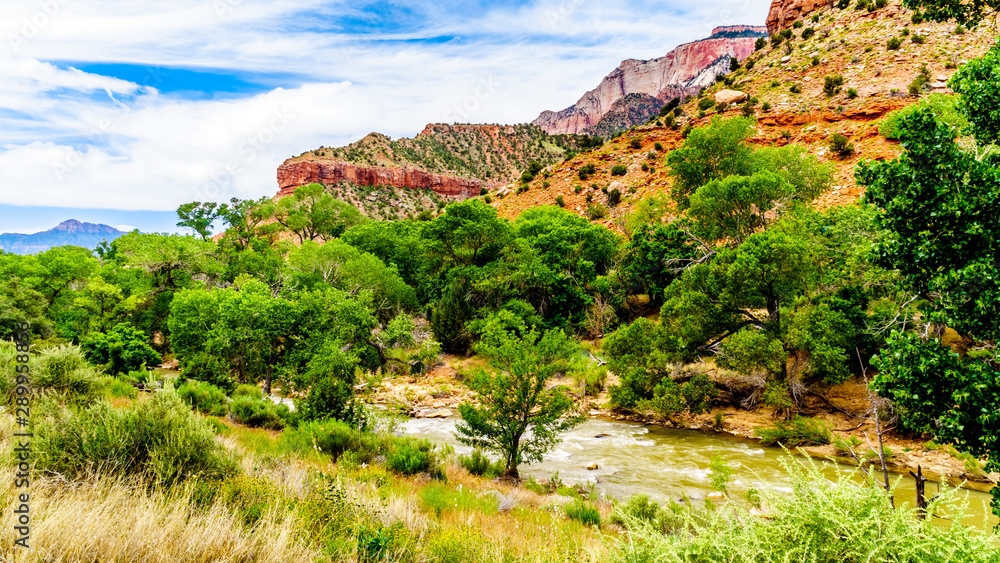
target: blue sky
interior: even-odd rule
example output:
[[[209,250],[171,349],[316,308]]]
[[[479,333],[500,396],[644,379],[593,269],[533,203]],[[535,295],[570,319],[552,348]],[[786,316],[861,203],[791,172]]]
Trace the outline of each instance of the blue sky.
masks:
[[[166,0],[41,0],[0,3],[0,232],[36,232],[69,218],[103,217],[100,222],[163,231],[164,219],[182,202],[270,196],[276,191],[275,169],[284,159],[321,146],[342,146],[375,130],[396,137],[413,136],[431,122],[521,123],[533,120],[542,110],[567,108],[625,59],[661,57],[678,44],[707,36],[714,26],[764,23],[769,0],[640,1],[556,0],[461,1]]]

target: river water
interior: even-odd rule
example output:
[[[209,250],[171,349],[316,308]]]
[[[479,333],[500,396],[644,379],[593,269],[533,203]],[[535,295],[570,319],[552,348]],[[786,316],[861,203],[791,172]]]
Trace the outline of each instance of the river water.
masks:
[[[622,500],[636,493],[645,493],[661,502],[686,496],[695,500],[703,499],[713,491],[709,478],[709,459],[717,453],[734,471],[734,479],[729,488],[740,497],[749,488],[788,488],[788,476],[780,461],[790,458],[781,448],[762,446],[754,441],[728,435],[600,419],[589,419],[563,436],[563,441],[539,463],[519,466],[522,478],[548,479],[557,471],[561,480],[567,484],[596,483],[597,492]],[[451,444],[459,454],[469,453],[472,449],[458,443],[455,437],[455,419],[408,419],[400,428],[407,434],[428,438],[437,443]],[[989,511],[990,494],[963,489],[956,494],[969,501],[968,515],[962,522],[971,525],[997,524],[997,519]],[[822,460],[814,460],[828,480],[835,480],[840,473],[861,480],[858,468]],[[901,479],[895,494],[897,504],[913,505],[915,496],[914,479],[890,473],[891,482]],[[927,497],[937,494],[937,484],[927,482]],[[595,470],[585,469],[595,463],[600,467]],[[800,456],[794,456],[795,460],[804,461]]]

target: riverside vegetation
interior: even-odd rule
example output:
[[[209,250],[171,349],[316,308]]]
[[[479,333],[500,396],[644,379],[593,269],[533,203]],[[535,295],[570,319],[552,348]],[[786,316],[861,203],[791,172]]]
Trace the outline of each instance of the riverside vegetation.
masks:
[[[830,438],[827,430],[798,417],[807,392],[867,375],[898,430],[931,437],[995,471],[1000,395],[998,340],[1000,193],[996,145],[1000,139],[1000,47],[958,69],[950,84],[957,95],[929,101],[888,120],[905,151],[896,161],[862,163],[855,174],[868,191],[862,204],[818,210],[809,203],[831,185],[831,166],[796,146],[753,147],[751,118],[719,119],[689,132],[684,143],[666,156],[674,189],[638,207],[627,239],[557,206],[534,208],[507,222],[481,199],[471,199],[409,221],[370,221],[316,184],[280,200],[185,204],[178,214],[199,236],[130,233],[96,250],[61,246],[33,256],[0,254],[0,337],[10,340],[16,322],[28,322],[36,339],[32,356],[34,450],[32,558],[49,561],[219,560],[266,561],[997,561],[1000,551],[989,531],[937,525],[891,503],[874,481],[827,483],[811,466],[789,463],[792,491],[762,490],[738,499],[728,494],[729,467],[713,462],[713,481],[727,502],[656,504],[640,496],[621,503],[568,487],[517,486],[518,465],[538,459],[580,418],[560,375],[571,375],[594,393],[606,387],[605,374],[578,342],[584,336],[603,339],[600,351],[619,382],[607,389],[611,408],[670,420],[727,401],[750,408],[764,403],[787,418],[761,434],[766,441],[788,445]],[[420,373],[437,362],[441,352],[481,355],[487,365],[466,379],[478,398],[461,406],[461,440],[478,448],[468,459],[417,438],[396,436],[392,418],[365,407],[363,394],[385,373]],[[5,504],[0,550],[13,553],[13,478],[0,485]],[[0,344],[0,396],[13,406],[13,344]],[[926,509],[937,515],[961,510],[946,492]],[[960,1],[953,12],[930,9],[928,17],[975,19]],[[683,367],[703,358],[722,368],[713,377]],[[0,414],[0,439],[13,448],[14,420]],[[148,368],[165,361],[179,361],[179,378]],[[296,401],[294,410],[264,397],[278,390]],[[216,219],[228,228],[219,241],[208,236]]]

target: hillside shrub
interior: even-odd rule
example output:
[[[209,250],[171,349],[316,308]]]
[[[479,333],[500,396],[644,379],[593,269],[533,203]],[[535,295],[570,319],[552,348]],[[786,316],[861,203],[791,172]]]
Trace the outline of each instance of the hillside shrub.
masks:
[[[755,42],[755,51],[759,51],[764,48],[767,44],[767,39],[764,37],[759,37]]]
[[[847,94],[848,99],[856,99],[859,95],[857,90],[854,88],[849,88]]]
[[[640,149],[642,145],[642,139],[638,137],[632,137],[630,140],[630,147],[633,149]]]
[[[560,207],[565,207],[565,201],[563,195],[559,195],[555,197],[555,203]]]
[[[902,40],[897,37],[893,37],[888,40],[887,45],[887,49],[891,51],[896,50],[900,48],[902,44]]]
[[[700,110],[707,110],[711,108],[715,105],[714,99],[710,97],[706,97],[699,100],[697,108]]]
[[[185,403],[196,411],[213,416],[225,416],[229,410],[228,399],[224,391],[213,385],[195,380],[190,380],[177,388],[177,394]]]
[[[588,203],[587,208],[587,216],[591,221],[606,218],[609,212],[607,207],[598,203]]]
[[[609,191],[607,195],[608,206],[613,207],[617,206],[621,201],[621,193],[619,189],[616,188]]]
[[[829,149],[840,158],[847,158],[853,155],[855,151],[855,147],[853,143],[850,143],[849,139],[843,135],[836,132],[831,138]]]
[[[580,167],[578,171],[578,176],[580,180],[586,180],[592,175],[596,173],[596,168],[594,164],[587,164]]]
[[[910,84],[908,88],[910,96],[918,96],[922,91],[926,89],[930,81],[930,72],[926,64],[923,64],[920,71],[913,81]]]
[[[624,176],[627,172],[627,166],[623,164],[617,164],[612,167],[611,172],[611,176]]]
[[[798,94],[802,92],[801,86],[797,84],[792,84],[789,89],[790,93]]]
[[[832,97],[840,92],[844,82],[843,76],[837,75],[829,75],[825,77],[823,91],[828,97]]]
[[[811,38],[815,35],[815,29],[811,27],[804,29],[801,35],[802,40],[807,40]]]
[[[790,421],[777,421],[773,428],[756,428],[755,433],[760,439],[762,445],[771,446],[779,444],[787,448],[793,448],[805,446],[825,445],[831,443],[831,433],[828,427],[820,420],[798,416]]]
[[[176,393],[168,390],[156,393],[151,399],[122,409],[117,409],[106,403],[100,402],[78,411],[49,404],[35,424],[33,446],[36,470],[56,472],[68,478],[78,478],[93,472],[122,476],[137,475],[168,486],[191,477],[222,478],[237,471],[236,463],[215,439],[212,427],[188,408]]]

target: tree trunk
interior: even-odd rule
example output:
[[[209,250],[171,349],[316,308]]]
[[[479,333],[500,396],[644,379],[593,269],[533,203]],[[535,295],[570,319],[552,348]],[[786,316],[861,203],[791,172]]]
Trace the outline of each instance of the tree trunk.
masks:
[[[514,437],[511,446],[511,448],[508,453],[506,466],[504,474],[504,477],[519,481],[519,474],[516,462],[517,457],[517,453],[519,450],[520,435]]]
[[[265,377],[264,386],[264,391],[263,391],[265,395],[270,395],[271,391],[271,386],[273,371],[273,366],[269,364],[267,368]]]
[[[927,501],[925,495],[925,483],[927,480],[922,474],[922,469],[920,465],[918,465],[918,470],[915,475],[911,470],[909,473],[915,480],[917,514],[922,518],[926,518]]]

